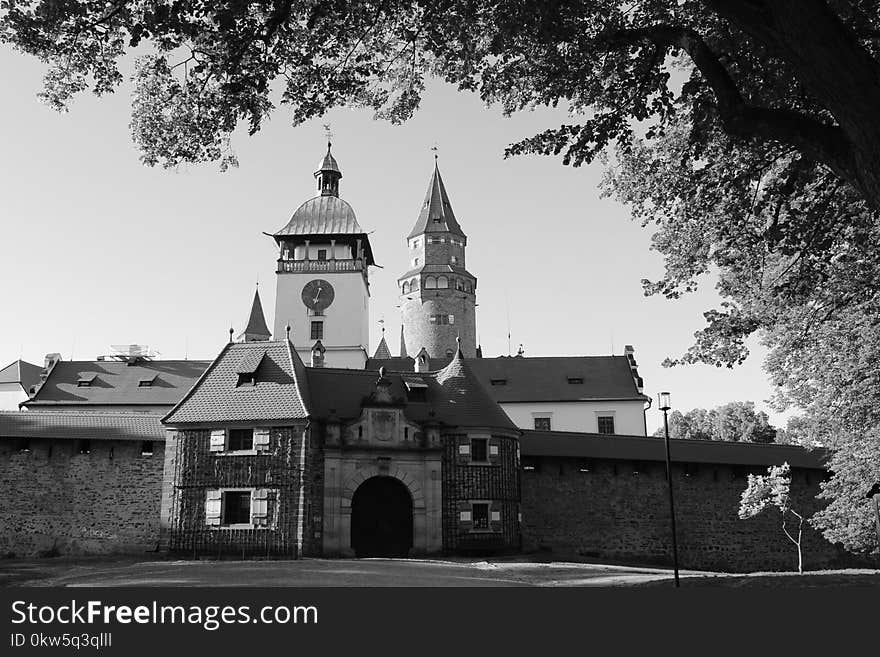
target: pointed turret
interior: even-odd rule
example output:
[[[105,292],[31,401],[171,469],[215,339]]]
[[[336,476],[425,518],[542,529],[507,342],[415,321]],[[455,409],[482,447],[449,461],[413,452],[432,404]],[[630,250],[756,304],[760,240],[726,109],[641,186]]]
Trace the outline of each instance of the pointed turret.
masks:
[[[404,358],[408,356],[405,339],[404,328],[401,324],[400,340],[399,353],[399,357]]]
[[[339,196],[339,182],[342,176],[342,173],[331,151],[332,144],[329,140],[327,146],[327,151],[314,174],[317,181],[318,190],[322,196]]]
[[[426,232],[446,232],[465,237],[463,232],[456,219],[438,167],[437,160],[435,156],[435,166],[419,216],[408,238],[412,238]]]
[[[238,340],[246,342],[268,341],[271,337],[264,315],[258,289],[257,289],[254,296],[247,326],[243,332],[238,336]]]

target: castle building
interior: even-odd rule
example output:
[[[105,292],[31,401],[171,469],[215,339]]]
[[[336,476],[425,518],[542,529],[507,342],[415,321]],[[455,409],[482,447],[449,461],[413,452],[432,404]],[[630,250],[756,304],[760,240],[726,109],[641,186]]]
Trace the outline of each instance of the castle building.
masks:
[[[485,390],[458,349],[444,369],[420,374],[305,366],[291,342],[283,341],[229,343],[201,378],[162,421],[170,430],[166,443],[161,515],[164,548],[178,554],[232,554],[246,556],[413,556],[468,551],[512,551],[520,548],[519,431]]]
[[[278,246],[276,303],[274,325],[274,339],[284,339],[289,325],[296,350],[302,359],[309,360],[315,343],[320,341],[325,351],[324,362],[327,366],[362,369],[368,357],[369,331],[369,285],[368,268],[375,264],[368,235],[359,224],[351,206],[338,195],[342,173],[328,143],[328,149],[314,174],[319,194],[304,203],[296,210],[287,224],[272,235]]]
[[[403,322],[398,356],[393,356],[383,334],[373,357],[368,359],[370,241],[350,206],[338,196],[342,173],[329,147],[315,174],[318,195],[302,204],[273,238],[279,248],[274,335],[270,334],[257,290],[244,329],[211,361],[159,361],[137,346],[91,361],[65,361],[50,353],[41,371],[2,370],[17,395],[27,373],[33,380],[23,412],[0,412],[0,492],[8,503],[0,507],[0,555],[139,553],[150,550],[209,557],[392,556],[539,551],[555,555],[661,563],[670,550],[664,442],[646,436],[644,412],[648,403],[631,346],[620,356],[484,357],[475,339],[476,278],[465,266],[466,237],[453,212],[436,160],[425,199],[406,244],[412,265],[398,281]],[[671,450],[681,558],[686,567],[737,570],[783,566],[787,558],[778,548],[778,526],[771,520],[740,522],[736,508],[748,474],[785,461],[792,464],[799,507],[811,509],[824,471],[823,455],[796,447],[678,440]],[[838,564],[840,550],[808,531],[804,549],[816,565]]]

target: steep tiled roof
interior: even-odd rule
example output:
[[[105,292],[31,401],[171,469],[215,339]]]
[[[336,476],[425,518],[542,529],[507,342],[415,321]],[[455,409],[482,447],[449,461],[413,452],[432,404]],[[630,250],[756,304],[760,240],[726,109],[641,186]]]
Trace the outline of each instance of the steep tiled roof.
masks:
[[[645,398],[637,389],[633,379],[628,359],[624,356],[588,356],[584,357],[505,357],[466,359],[469,366],[496,402],[604,400],[641,400]],[[368,359],[366,369],[376,370],[383,366],[390,371],[412,372],[414,368],[413,358]],[[429,366],[431,370],[438,369],[446,365],[447,359],[432,359]]]
[[[426,232],[450,232],[461,236],[465,236],[456,219],[438,167],[435,160],[435,166],[418,219],[408,237],[408,239]]]
[[[308,416],[308,395],[302,384],[306,380],[305,367],[290,343],[286,340],[268,342],[231,343],[226,346],[188,393],[161,421],[172,426],[199,423],[246,421],[262,421],[304,418]],[[243,381],[240,372],[247,373],[253,371],[253,382],[245,376]]]
[[[44,405],[172,405],[178,402],[208,366],[208,361],[167,360],[139,361],[133,364],[109,361],[59,361],[52,368],[47,379],[32,399],[24,403],[27,407],[36,409]],[[77,382],[93,376],[89,386],[79,386]],[[152,379],[151,386],[140,386],[139,381]]]
[[[663,439],[654,437],[610,435],[553,431],[548,432],[524,430],[520,439],[522,456],[547,456],[656,461],[665,461],[665,447]],[[670,458],[674,462],[767,466],[787,462],[794,467],[825,469],[828,452],[823,449],[810,450],[797,446],[719,441],[670,439]]]
[[[267,326],[258,290],[256,290],[254,296],[247,326],[244,331],[240,334],[240,337],[249,336],[263,336],[267,339],[271,337],[271,333]]]
[[[359,224],[352,208],[346,201],[336,196],[325,195],[312,198],[301,205],[294,213],[288,223],[274,234],[276,238],[288,235],[344,235],[365,234],[363,229]]]
[[[26,412],[0,412],[0,438],[35,438],[160,441],[165,439],[165,431],[156,415],[144,413],[93,413],[24,411]]]
[[[11,383],[19,383],[25,391],[29,391],[30,387],[37,383],[40,379],[40,375],[42,371],[40,367],[19,359],[0,370],[0,384]]]

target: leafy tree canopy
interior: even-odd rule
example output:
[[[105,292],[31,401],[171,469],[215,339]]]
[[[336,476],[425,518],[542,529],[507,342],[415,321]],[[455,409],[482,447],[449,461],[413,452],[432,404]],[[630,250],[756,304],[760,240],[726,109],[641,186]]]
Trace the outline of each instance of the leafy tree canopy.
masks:
[[[670,438],[683,439],[710,440],[737,442],[757,442],[764,443],[775,442],[776,430],[769,422],[768,416],[762,411],[756,412],[754,402],[748,402],[732,402],[713,409],[694,409],[683,414],[679,411],[673,411],[669,416],[669,426]],[[654,436],[663,436],[666,430],[662,427],[655,432]]]

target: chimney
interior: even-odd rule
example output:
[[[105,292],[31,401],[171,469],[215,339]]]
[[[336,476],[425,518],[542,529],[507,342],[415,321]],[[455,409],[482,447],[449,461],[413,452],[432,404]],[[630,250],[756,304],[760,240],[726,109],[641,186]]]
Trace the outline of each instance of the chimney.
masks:
[[[325,349],[319,339],[313,346],[311,352],[311,367],[320,368],[324,367],[324,357]]]
[[[417,355],[416,355],[414,363],[414,371],[418,373],[429,371],[430,361],[428,353],[423,346]]]
[[[637,369],[637,364],[634,355],[634,349],[632,345],[626,345],[624,349],[624,355],[627,359],[634,381],[639,393],[643,393],[644,384],[642,377],[639,376]]]

